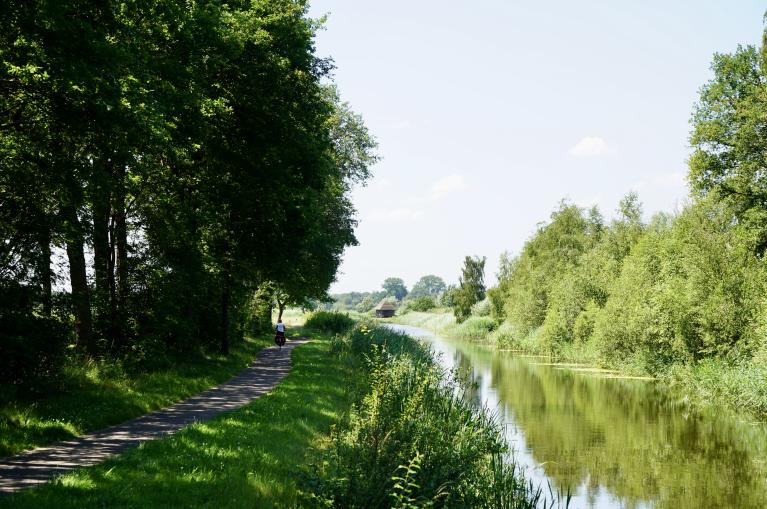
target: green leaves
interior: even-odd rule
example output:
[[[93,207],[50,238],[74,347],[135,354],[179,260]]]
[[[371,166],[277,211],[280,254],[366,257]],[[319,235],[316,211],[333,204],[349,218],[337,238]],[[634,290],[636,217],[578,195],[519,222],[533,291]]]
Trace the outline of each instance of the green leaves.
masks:
[[[70,257],[70,286],[74,289],[81,344],[91,354],[130,355],[130,343],[138,338],[156,337],[170,349],[180,349],[215,338],[228,341],[230,313],[241,324],[250,295],[259,284],[274,280],[293,303],[323,297],[335,275],[345,246],[356,244],[354,212],[349,195],[353,185],[363,185],[375,160],[375,144],[361,120],[325,81],[331,66],[313,53],[315,25],[302,2],[282,1],[181,3],[169,0],[87,4],[71,1],[32,3],[13,0],[0,12],[0,218],[3,222],[0,255],[14,265],[14,274],[26,274],[23,285],[42,287],[64,274],[48,274],[51,247],[66,247]],[[94,281],[87,281],[85,252],[93,251]],[[87,331],[93,313],[95,340]]]
[[[767,144],[767,78],[764,73],[763,56],[752,46],[738,48],[734,54],[715,54],[712,69],[715,77],[701,89],[700,100],[693,113],[690,142],[694,150],[689,161],[689,180],[693,192],[700,196],[711,194],[726,203],[740,219],[749,220],[754,211],[767,211],[767,179],[765,173],[767,158],[764,149]],[[753,226],[760,229],[753,248],[760,253],[767,247],[767,229],[763,224]]]
[[[458,286],[453,295],[454,313],[457,321],[461,323],[470,316],[472,307],[485,298],[484,274],[484,270],[486,259],[484,258],[465,256],[464,265]]]

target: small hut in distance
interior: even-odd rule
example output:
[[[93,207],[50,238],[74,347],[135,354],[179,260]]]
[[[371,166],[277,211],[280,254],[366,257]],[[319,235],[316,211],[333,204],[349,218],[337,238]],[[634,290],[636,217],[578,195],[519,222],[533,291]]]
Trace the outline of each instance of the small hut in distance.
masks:
[[[396,307],[391,303],[386,301],[382,301],[375,309],[375,313],[377,318],[387,318],[395,316]]]

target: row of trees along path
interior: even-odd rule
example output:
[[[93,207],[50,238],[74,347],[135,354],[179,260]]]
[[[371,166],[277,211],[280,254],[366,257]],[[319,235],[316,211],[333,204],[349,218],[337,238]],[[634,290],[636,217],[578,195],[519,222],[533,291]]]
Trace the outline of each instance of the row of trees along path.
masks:
[[[300,303],[325,296],[346,246],[356,244],[350,189],[367,181],[376,146],[360,118],[343,103],[331,81],[332,61],[314,54],[314,36],[322,23],[308,18],[305,3],[274,0],[254,2],[179,2],[175,0],[149,0],[125,9],[121,2],[36,1],[8,0],[0,12],[0,355],[0,383],[14,395],[42,395],[55,386],[66,356],[120,359],[134,365],[159,357],[208,348],[228,353],[231,342],[247,331],[254,292],[263,285],[280,290],[281,302]]]

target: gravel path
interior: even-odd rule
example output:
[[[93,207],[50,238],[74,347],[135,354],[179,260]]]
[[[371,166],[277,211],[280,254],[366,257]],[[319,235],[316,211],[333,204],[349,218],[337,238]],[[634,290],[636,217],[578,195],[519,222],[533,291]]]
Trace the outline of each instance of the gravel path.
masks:
[[[0,493],[17,491],[47,482],[59,475],[76,469],[94,465],[141,443],[173,434],[191,423],[209,420],[222,413],[239,408],[273,389],[289,372],[291,367],[290,352],[297,346],[307,342],[308,338],[292,338],[281,350],[275,346],[267,348],[258,353],[252,365],[227,382],[169,407],[100,431],[89,434],[75,440],[65,441],[46,447],[42,447],[13,456],[0,459]]]

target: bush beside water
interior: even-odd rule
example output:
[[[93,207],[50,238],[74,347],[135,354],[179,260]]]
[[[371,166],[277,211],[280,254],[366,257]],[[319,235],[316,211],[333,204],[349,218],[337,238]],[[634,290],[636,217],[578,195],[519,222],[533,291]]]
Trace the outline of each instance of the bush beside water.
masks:
[[[353,327],[355,322],[349,315],[345,313],[322,311],[316,311],[307,318],[304,324],[305,328],[313,329],[334,334],[342,334],[348,331]]]
[[[498,421],[484,409],[473,406],[470,402],[471,386],[461,378],[447,373],[436,363],[429,349],[409,336],[369,324],[361,324],[345,337],[336,341],[335,348],[358,366],[363,378],[359,398],[345,425],[334,432],[331,446],[306,479],[307,503],[325,507],[538,507],[543,493],[526,482],[513,463],[503,462],[510,452]]]

